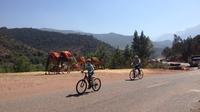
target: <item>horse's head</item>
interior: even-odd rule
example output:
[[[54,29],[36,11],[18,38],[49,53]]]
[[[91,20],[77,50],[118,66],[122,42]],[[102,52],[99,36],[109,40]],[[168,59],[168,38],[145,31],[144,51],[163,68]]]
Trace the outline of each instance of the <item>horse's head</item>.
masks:
[[[79,56],[81,57],[77,57],[77,63],[81,64],[85,64],[86,60],[84,56]]]

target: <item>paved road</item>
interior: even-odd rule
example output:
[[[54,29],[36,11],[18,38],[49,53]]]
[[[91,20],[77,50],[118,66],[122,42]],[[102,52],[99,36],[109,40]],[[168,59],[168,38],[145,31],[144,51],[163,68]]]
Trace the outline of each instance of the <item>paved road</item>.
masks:
[[[200,98],[200,73],[199,69],[194,71],[187,72],[181,73],[177,73],[173,75],[157,75],[144,77],[142,80],[129,81],[128,79],[124,79],[117,81],[113,83],[104,84],[99,92],[92,92],[89,90],[87,94],[81,96],[77,96],[75,91],[62,90],[58,92],[50,93],[44,95],[40,95],[23,98],[17,99],[19,100],[0,101],[0,112],[190,112],[191,110]]]

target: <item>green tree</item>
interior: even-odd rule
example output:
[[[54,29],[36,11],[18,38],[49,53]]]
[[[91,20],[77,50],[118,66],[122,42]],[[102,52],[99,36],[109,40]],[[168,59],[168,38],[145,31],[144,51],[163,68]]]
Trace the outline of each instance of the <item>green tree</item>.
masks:
[[[171,48],[165,48],[163,51],[163,55],[170,59],[170,60],[175,61],[180,61],[187,62],[189,57],[193,55],[200,55],[200,35],[195,36],[197,37],[191,38],[193,37],[188,37],[188,38],[183,40],[180,36],[176,35],[174,35],[174,38],[173,43]]]
[[[182,47],[182,54],[181,52],[182,56],[181,58],[183,59],[180,59],[186,62],[188,61],[188,57],[189,57],[194,53],[192,49],[192,40],[194,40],[190,37],[189,37],[185,40],[183,40],[183,46],[182,44],[183,49]],[[199,50],[200,50],[200,49],[199,48]]]
[[[130,45],[126,45],[125,49],[123,54],[126,67],[129,67],[130,66],[131,56],[131,50],[129,46]]]
[[[164,56],[167,58],[170,58],[171,54],[172,53],[171,48],[167,47],[163,49],[162,54]]]
[[[31,70],[31,64],[28,58],[27,57],[22,55],[23,56],[20,56],[16,57],[14,68],[14,71],[17,72],[27,72]]]
[[[179,36],[175,34],[174,33],[174,38],[172,46],[172,55],[174,55],[176,57],[180,57],[182,55],[183,47],[183,41],[180,36]]]
[[[111,53],[108,49],[107,50],[105,46],[101,45],[97,48],[97,49],[95,53],[95,56],[99,58],[101,62],[102,61],[103,62],[103,66],[106,67],[108,67],[110,58],[111,57]]]
[[[193,38],[191,46],[190,50],[191,48],[192,55],[200,55],[200,35],[197,35],[197,36]]]
[[[97,57],[102,60],[105,60],[107,58],[106,53],[106,48],[105,47],[101,45],[101,46],[98,47],[95,53],[96,57]]]
[[[123,56],[123,55],[119,48],[117,48],[114,53],[111,59],[110,66],[110,68],[115,68],[113,69],[120,68],[124,67],[123,59],[124,61]]]
[[[148,36],[145,36],[143,32],[144,31],[142,31],[140,36],[139,37],[137,31],[134,32],[134,33],[132,45],[132,53],[133,55],[137,55],[141,58],[143,66],[144,64],[145,66],[149,58],[153,53],[153,45],[151,41]]]

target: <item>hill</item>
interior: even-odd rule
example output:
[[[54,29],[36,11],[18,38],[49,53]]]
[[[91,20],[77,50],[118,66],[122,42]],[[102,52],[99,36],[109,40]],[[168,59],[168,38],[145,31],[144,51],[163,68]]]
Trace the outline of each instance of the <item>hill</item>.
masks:
[[[37,29],[27,28],[21,28],[7,29],[3,28],[5,29],[0,29],[0,34],[6,35],[11,38],[21,42],[30,46],[34,48],[39,49],[45,52],[55,51],[60,50],[66,50],[83,53],[88,52],[92,52],[96,51],[99,46],[104,46],[109,50],[113,50],[113,48],[109,45],[103,42],[96,39],[92,36],[90,35],[72,34],[62,34],[62,33],[46,31],[42,31]]]
[[[132,43],[133,36],[117,34],[118,33],[113,33],[97,34],[87,33],[79,31],[67,30],[59,30],[47,28],[43,28],[39,30],[41,30],[50,31],[63,33],[66,34],[72,33],[77,34],[93,35],[94,37],[95,38],[104,42],[108,44],[109,44],[115,48],[119,47],[120,49],[124,49],[126,45],[132,46],[131,45],[131,41]],[[161,56],[161,54],[162,50],[166,47],[170,47],[172,43],[172,41],[168,40],[164,40],[160,41],[155,41],[153,42],[154,48],[154,52],[155,50],[153,57],[157,57]]]
[[[45,61],[46,53],[40,50],[34,48],[22,43],[23,42],[17,41],[14,39],[7,37],[7,35],[2,35],[0,32],[0,72],[8,72],[29,71],[30,69],[35,70],[41,70],[43,69],[43,65]]]
[[[42,28],[39,30],[46,31],[57,32],[65,34],[78,34],[89,35],[93,35],[93,37],[108,44],[109,44],[115,48],[119,48],[118,47],[121,49],[124,49],[127,44],[131,44],[132,38],[132,36],[128,36],[115,33],[111,33],[99,34],[88,33],[80,31],[66,30],[60,30],[48,28]]]
[[[114,48],[107,44],[94,38],[94,37],[90,35],[72,34],[64,34],[55,32],[43,31],[37,29],[29,28],[20,28],[8,29],[4,27],[5,28],[0,28],[0,72],[6,72],[15,71],[13,72],[21,71],[40,70],[44,69],[44,66],[46,61],[47,53],[51,51],[55,51],[68,50],[81,55],[95,52],[100,46],[104,46],[104,48],[108,51],[106,52],[111,52],[115,49]],[[28,67],[27,69],[23,70],[21,69]]]

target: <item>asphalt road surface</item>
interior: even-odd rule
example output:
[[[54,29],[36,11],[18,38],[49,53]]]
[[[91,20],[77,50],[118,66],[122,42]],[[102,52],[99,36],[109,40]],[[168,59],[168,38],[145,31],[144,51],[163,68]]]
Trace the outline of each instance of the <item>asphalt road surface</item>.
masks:
[[[6,100],[2,101],[0,98],[0,112],[190,112],[194,110],[198,112],[198,105],[200,98],[200,70],[195,70],[193,71],[185,72],[181,73],[161,75],[153,75],[145,77],[141,80],[137,80],[133,81],[128,80],[128,76],[123,79],[109,83],[104,84],[102,80],[102,88],[97,92],[92,92],[92,90],[87,90],[86,94],[79,96],[77,95],[75,90],[61,90],[58,92],[54,92],[48,93],[41,95],[37,95],[26,97],[10,100]]]

